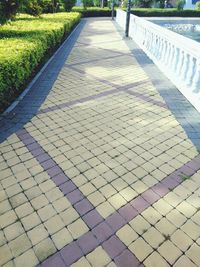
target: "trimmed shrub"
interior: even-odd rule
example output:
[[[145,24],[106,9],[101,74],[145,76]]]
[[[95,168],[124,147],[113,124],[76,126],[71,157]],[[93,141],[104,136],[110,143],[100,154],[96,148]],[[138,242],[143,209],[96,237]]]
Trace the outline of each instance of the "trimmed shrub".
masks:
[[[83,17],[107,17],[111,16],[111,9],[106,7],[105,8],[91,7],[87,7],[87,9],[85,9],[82,7],[73,7],[73,9],[71,9],[75,12],[78,12],[82,14]]]
[[[182,10],[178,10],[175,8],[162,9],[158,8],[149,8],[147,9],[143,8],[139,8],[137,9],[131,9],[131,13],[137,16],[146,17],[168,17],[166,16],[173,17],[200,17],[200,11],[195,9]]]
[[[21,92],[24,85],[31,75],[36,69],[38,65],[45,56],[55,49],[55,47],[59,45],[65,36],[70,32],[72,28],[80,19],[80,13],[57,13],[55,14],[45,14],[40,18],[27,15],[21,15],[10,25],[5,25],[0,28],[0,110],[2,111],[3,107],[7,106],[14,97]]]
[[[178,10],[175,8],[169,8],[165,9],[157,8],[131,8],[131,13],[137,16],[144,17],[168,17],[166,16],[173,17],[200,17],[200,11],[195,9],[182,10]],[[83,7],[73,7],[72,11],[76,12],[80,12],[81,13],[83,17],[104,17],[111,16],[111,9],[109,8],[89,7],[85,10]]]

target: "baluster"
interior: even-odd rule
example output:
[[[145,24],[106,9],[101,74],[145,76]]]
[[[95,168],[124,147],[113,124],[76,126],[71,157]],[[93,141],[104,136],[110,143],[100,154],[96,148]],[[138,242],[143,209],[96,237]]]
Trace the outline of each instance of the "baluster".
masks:
[[[159,38],[159,44],[158,49],[157,60],[161,61],[160,60],[162,56],[163,48],[163,39],[161,38]]]
[[[167,41],[166,51],[165,60],[164,62],[166,66],[168,63],[168,61],[170,53],[170,48],[171,50],[170,46],[170,42]]]
[[[152,54],[153,54],[153,47],[154,43],[153,34],[150,30],[149,35],[150,33],[149,47],[149,53]]]
[[[155,33],[154,40],[154,55],[156,58],[156,55],[158,51],[157,52],[158,44],[158,37]]]
[[[141,42],[142,46],[144,46],[145,36],[145,29],[146,28],[142,27],[141,38]]]
[[[142,43],[140,43],[141,37],[141,30],[142,30],[140,25],[138,23],[138,39],[135,41],[140,44]]]
[[[163,52],[165,48],[164,44],[164,40],[162,36],[160,39],[159,53],[158,59],[160,62],[163,56]]]
[[[144,46],[145,36],[145,29],[146,28],[142,27],[141,36],[141,45]]]
[[[138,33],[138,26],[135,22],[134,26],[133,35],[132,36],[134,40],[137,39]]]
[[[145,27],[143,30],[142,46],[143,45],[146,49],[147,37],[147,31]]]
[[[152,33],[153,37],[151,38],[153,38],[152,45],[152,53],[154,57],[156,53],[156,41],[157,37],[155,33]]]
[[[146,38],[145,46],[148,51],[149,51],[150,44],[150,40],[149,31],[146,31],[146,36],[145,40]]]
[[[192,90],[194,93],[198,93],[200,89],[200,60],[199,58],[196,62],[196,65],[194,79],[192,81]]]
[[[155,50],[156,48],[155,54],[155,58],[158,59],[159,52],[160,40],[158,39],[160,39],[158,35],[156,37],[156,45]]]
[[[154,48],[155,38],[154,40],[155,36],[153,32],[151,32],[151,53],[154,54]]]
[[[146,30],[145,42],[145,46],[148,51],[149,51],[149,44],[150,46],[149,41],[149,32],[150,31]]]
[[[162,64],[165,60],[166,51],[167,47],[167,44],[165,39],[163,39],[162,42],[163,43],[162,46],[162,54],[160,60],[160,61]]]
[[[185,82],[187,71],[189,63],[189,55],[186,53],[184,53],[184,57],[183,64],[181,72],[181,78],[183,82]]]
[[[176,67],[177,72],[176,70],[177,74],[177,78],[179,78],[181,71],[183,63],[184,56],[184,52],[181,50],[180,50],[178,58],[177,69]]]
[[[189,56],[188,71],[187,70],[186,77],[186,85],[190,86],[189,85],[191,84],[193,75],[194,75],[194,70],[195,64],[194,57],[190,55]]]
[[[137,34],[137,24],[135,20],[135,19],[134,17],[132,21],[133,23],[132,35],[133,39],[136,38]]]
[[[171,71],[173,59],[174,59],[175,50],[175,46],[172,44],[171,43],[171,48],[169,57],[168,64],[170,67],[170,71]]]
[[[175,47],[174,57],[172,61],[172,70],[175,74],[177,70],[178,59],[179,55],[179,48]]]

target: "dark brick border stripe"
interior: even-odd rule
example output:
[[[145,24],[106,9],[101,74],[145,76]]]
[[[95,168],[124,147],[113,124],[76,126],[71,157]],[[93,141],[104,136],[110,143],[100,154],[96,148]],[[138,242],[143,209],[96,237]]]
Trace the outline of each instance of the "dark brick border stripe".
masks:
[[[84,103],[88,101],[103,97],[109,95],[116,93],[118,91],[125,91],[129,94],[141,99],[145,101],[166,109],[168,109],[167,105],[164,103],[160,101],[155,100],[138,92],[128,91],[128,89],[134,89],[132,88],[149,82],[150,80],[147,79],[143,81],[135,82],[131,83],[127,85],[120,86],[114,83],[104,79],[99,78],[91,74],[89,74],[82,70],[78,69],[73,66],[67,66],[71,69],[83,75],[87,75],[96,80],[107,85],[111,86],[116,89],[114,89],[99,93],[99,94],[86,97],[80,99],[67,102],[64,103],[40,110],[37,114],[41,114],[46,113],[68,107],[70,107],[76,104],[80,103]]]
[[[77,41],[75,42],[81,46],[79,47],[86,46],[90,46],[94,48],[97,48],[98,50],[102,50],[113,53],[118,55],[127,56],[132,56],[132,52],[131,51],[129,52],[125,52],[117,51],[107,48],[100,47],[97,45],[95,44],[108,43],[113,43],[111,42],[104,42],[94,43],[90,44]],[[120,38],[119,40],[113,41],[114,42],[118,42],[122,40]]]
[[[107,31],[109,30],[105,31],[107,30],[103,31],[102,30],[96,31],[91,31],[85,30],[84,33],[85,33],[84,36],[90,36],[95,34],[96,35],[100,35],[104,34],[104,35],[108,34],[112,34],[114,32],[112,31]]]
[[[64,108],[70,107],[77,104],[83,103],[99,98],[110,95],[118,91],[115,89],[111,89],[113,90],[110,90],[100,93],[99,94],[86,97],[76,100],[71,101],[54,106],[47,108],[39,110],[37,114],[41,114],[46,113],[57,110]]]
[[[70,66],[69,68],[83,75],[86,75],[92,78],[93,79],[94,79],[100,82],[113,87],[116,88],[117,85],[112,82],[109,81],[101,78],[96,77],[95,75],[89,74],[85,71],[74,67],[75,66]]]
[[[167,105],[164,103],[163,103],[160,101],[155,100],[147,96],[137,92],[130,91],[126,91],[126,93],[127,93],[143,100],[146,102],[148,102],[152,103],[152,104],[163,108],[168,109]]]
[[[50,261],[62,261],[65,266],[69,266],[80,258],[96,248],[97,246],[101,245],[112,259],[120,266],[125,267],[119,264],[124,259],[131,262],[132,266],[142,266],[134,255],[127,249],[123,243],[115,234],[117,231],[146,209],[163,197],[172,190],[182,183],[181,175],[186,175],[190,176],[200,169],[200,155],[198,155],[178,169],[153,186],[149,188],[144,192],[135,198],[105,219],[99,214],[95,208],[71,180],[67,177],[63,171],[50,156],[28,132],[25,129],[18,132],[17,135],[20,139],[59,188],[68,199],[90,229],[90,231],[65,247],[60,251],[51,256],[41,266],[49,266]]]
[[[91,45],[87,44],[87,46],[89,46],[99,49],[97,50],[102,50],[113,53],[123,56],[123,55],[126,56],[132,56],[131,50],[130,52],[128,52],[114,51],[114,50],[107,48],[100,47],[97,45],[95,44],[97,43],[92,43]],[[100,42],[103,43],[108,43],[106,42]],[[121,41],[120,39],[119,41]]]
[[[108,43],[121,42],[121,39],[116,39],[116,40],[109,42],[111,41],[104,41],[92,43],[92,47],[94,45],[95,46],[99,44]],[[76,43],[82,44],[80,45],[91,46],[91,44],[83,42],[76,41],[78,42]]]
[[[48,108],[42,109],[36,114],[42,114],[65,108],[73,106],[77,104],[84,103],[93,100],[110,95],[111,95],[118,92],[122,92],[127,90],[135,86],[137,86],[148,82],[148,80],[143,81],[137,82],[136,82],[128,84],[129,85],[118,86],[118,88],[115,84],[115,89],[108,90],[95,95],[84,97],[80,99],[67,102],[50,107]],[[106,81],[107,80],[98,79],[99,82],[105,83],[114,87],[114,84],[111,83]],[[80,73],[82,73],[81,71]]]
[[[116,54],[112,56],[103,57],[101,58],[88,60],[75,63],[71,64],[67,64],[67,63],[63,66],[67,67],[74,66],[90,63],[97,62],[110,59],[116,58],[124,56],[128,56],[131,57],[133,56],[129,53],[125,54],[119,53],[120,54]]]
[[[145,83],[150,82],[149,78],[143,81],[131,83],[127,85],[123,86],[119,86],[116,84],[107,80],[102,79],[95,76],[96,75],[89,74],[85,71],[78,69],[72,66],[70,66],[70,68],[77,72],[81,74],[90,76],[91,78],[95,79],[100,82],[104,83],[113,87],[117,89],[115,90],[119,90],[123,91],[127,90],[131,88],[132,89],[134,89],[130,87],[135,87],[139,85],[141,85]],[[129,91],[125,91],[129,94],[134,95],[134,96],[143,100],[147,102],[151,102],[151,103],[160,107],[168,109],[167,105],[164,103],[160,101],[155,100],[149,97],[137,92]]]
[[[116,212],[111,215],[107,218],[106,217],[106,222],[113,227],[115,226],[116,231],[122,227],[119,222],[121,219],[121,217],[127,221],[125,222],[130,222],[134,218],[142,212],[167,194],[178,186],[183,182],[182,176],[186,175],[191,176],[195,174],[200,168],[200,155],[197,155],[191,160],[167,176],[159,182],[142,193],[140,194]]]
[[[103,217],[98,212],[95,208],[71,180],[67,177],[63,171],[44,149],[39,144],[25,129],[17,132],[17,135],[30,152],[49,175],[56,185],[67,198],[86,224],[90,230],[90,231],[85,234],[48,258],[42,265],[48,267],[53,263],[57,266],[69,266],[76,261],[93,250],[101,244],[112,260],[120,261],[121,257],[128,256],[129,261],[133,267],[139,266],[139,262],[134,255],[130,252],[119,238],[115,235],[115,231]],[[127,223],[124,220],[124,225]]]

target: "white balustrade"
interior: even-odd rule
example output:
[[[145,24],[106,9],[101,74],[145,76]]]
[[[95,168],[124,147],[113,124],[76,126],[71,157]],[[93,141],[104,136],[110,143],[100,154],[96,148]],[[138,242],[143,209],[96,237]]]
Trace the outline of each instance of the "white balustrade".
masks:
[[[181,92],[193,105],[200,112],[200,44],[193,40],[185,37],[144,19],[131,14],[130,18],[129,35],[144,51],[160,69],[176,86]],[[126,12],[119,9],[117,11],[116,22],[125,30],[126,18]],[[191,25],[188,26],[183,29],[191,28]]]

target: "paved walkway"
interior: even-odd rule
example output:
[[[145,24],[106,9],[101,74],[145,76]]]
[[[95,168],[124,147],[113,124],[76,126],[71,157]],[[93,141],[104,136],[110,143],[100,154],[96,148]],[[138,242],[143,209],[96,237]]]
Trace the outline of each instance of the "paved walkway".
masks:
[[[200,116],[131,40],[123,40],[121,33],[110,19],[89,19],[83,20],[71,37],[63,46],[44,71],[26,96],[13,111],[1,119],[0,170],[0,267],[26,267],[39,265],[43,267],[62,267],[66,266],[81,267],[93,266],[98,267],[133,267],[137,266],[158,267],[170,266],[181,267],[200,266],[200,157],[197,149],[199,145],[199,128]]]

